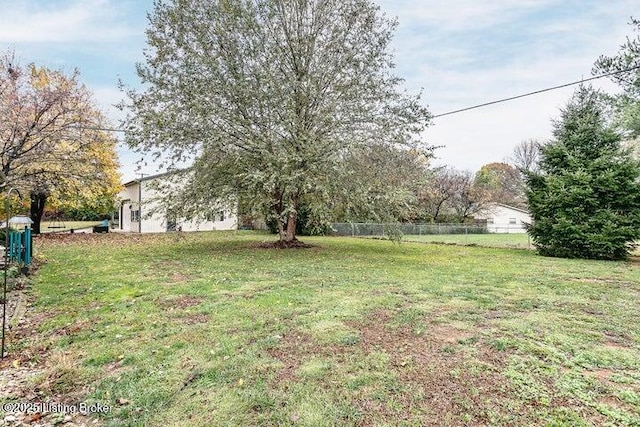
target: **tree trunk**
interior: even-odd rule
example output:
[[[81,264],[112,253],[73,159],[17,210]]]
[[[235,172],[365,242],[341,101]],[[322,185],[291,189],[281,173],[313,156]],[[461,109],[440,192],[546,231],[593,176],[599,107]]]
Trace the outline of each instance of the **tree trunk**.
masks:
[[[442,206],[446,200],[447,199],[443,200],[436,205],[436,208],[433,216],[433,220],[434,222],[438,222],[438,219]]]
[[[283,223],[278,214],[280,213],[278,211],[275,216],[276,216],[277,220],[278,232],[279,239],[280,241],[284,241],[285,239],[285,231],[283,225]]]
[[[285,240],[287,242],[291,242],[296,240],[295,232],[296,226],[297,214],[293,212],[291,212],[288,217],[287,220],[287,226]]]
[[[285,242],[292,242],[296,240],[296,234],[297,213],[299,202],[299,196],[292,196],[291,205],[291,210],[288,215],[287,222],[286,234],[285,238]]]
[[[46,194],[40,193],[36,193],[32,192],[30,195],[30,216],[33,222],[32,227],[32,234],[41,234],[41,221],[44,211],[45,204],[48,197]]]
[[[276,218],[279,241],[282,242],[285,238],[285,232],[281,216],[283,208],[283,202],[282,204],[283,195],[281,191],[277,188],[272,192],[273,202],[271,208],[271,212],[274,218]]]

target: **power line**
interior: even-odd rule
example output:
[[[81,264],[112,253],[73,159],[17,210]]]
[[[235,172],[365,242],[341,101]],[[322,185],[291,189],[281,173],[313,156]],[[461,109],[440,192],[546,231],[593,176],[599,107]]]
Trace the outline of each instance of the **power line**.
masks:
[[[630,68],[600,75],[568,83],[546,88],[523,94],[500,99],[463,108],[435,115],[431,118],[437,118],[484,107],[530,96],[563,88],[599,79],[640,69],[640,65]],[[80,129],[116,132],[125,132],[125,129],[98,127],[77,127]]]
[[[602,78],[607,77],[635,70],[640,69],[640,65],[634,67],[588,78],[573,82],[547,88],[523,94],[483,103],[464,108],[451,111],[433,116],[433,118],[437,118],[458,113],[488,106],[513,100],[538,94],[563,88]]]

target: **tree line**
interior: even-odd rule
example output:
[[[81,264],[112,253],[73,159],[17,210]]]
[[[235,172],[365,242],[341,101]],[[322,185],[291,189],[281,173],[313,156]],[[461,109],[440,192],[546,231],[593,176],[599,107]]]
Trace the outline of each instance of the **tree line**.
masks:
[[[554,124],[554,139],[540,143],[531,141],[520,144],[514,153],[515,167],[500,163],[487,165],[474,175],[449,168],[428,168],[434,149],[421,139],[421,133],[430,123],[431,113],[419,102],[421,94],[407,94],[393,70],[393,58],[388,47],[397,23],[380,13],[379,7],[369,0],[336,1],[230,0],[189,1],[156,3],[150,16],[146,62],[138,64],[137,71],[146,88],[128,90],[127,140],[130,146],[143,152],[170,153],[177,161],[194,152],[198,153],[190,181],[175,203],[186,217],[204,216],[214,200],[236,200],[246,216],[264,214],[278,232],[281,246],[295,245],[300,221],[311,229],[319,229],[330,219],[367,221],[469,219],[489,200],[530,208],[534,220],[529,231],[542,254],[616,259],[628,256],[639,236],[637,196],[640,167],[621,147],[621,127],[638,134],[638,68],[613,77],[625,90],[623,96],[606,98],[582,86]],[[594,69],[603,71],[627,69],[639,63],[638,40],[628,40],[617,57],[600,57]],[[608,122],[604,104],[616,110],[617,123]]]
[[[383,14],[371,0],[286,1],[282,0],[243,0],[169,1],[155,3],[149,17],[145,62],[136,65],[143,88],[122,87],[127,97],[120,106],[129,113],[123,123],[130,148],[170,159],[170,170],[190,158],[196,158],[180,190],[166,195],[167,210],[186,219],[208,219],[221,203],[234,204],[246,218],[265,217],[278,233],[280,247],[296,246],[299,230],[320,231],[331,221],[469,221],[490,202],[529,208],[534,220],[528,231],[542,254],[559,256],[616,259],[628,257],[640,235],[640,167],[632,155],[640,129],[640,38],[628,38],[616,56],[597,58],[593,73],[618,72],[612,77],[624,91],[615,97],[582,85],[553,123],[553,138],[548,141],[525,141],[516,146],[511,161],[490,163],[475,173],[431,166],[435,148],[421,137],[432,116],[421,100],[421,93],[408,93],[394,70],[394,59],[389,47],[397,22]],[[111,205],[118,188],[113,139],[99,129],[105,122],[76,74],[67,75],[35,66],[19,67],[5,54],[0,72],[2,184],[21,188],[30,195],[32,216],[41,218],[45,203]],[[631,25],[638,29],[640,22],[632,19]]]

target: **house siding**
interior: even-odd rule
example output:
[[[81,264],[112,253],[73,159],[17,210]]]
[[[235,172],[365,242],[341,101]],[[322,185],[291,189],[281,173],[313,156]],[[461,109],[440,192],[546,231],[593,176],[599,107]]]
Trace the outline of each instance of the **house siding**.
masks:
[[[530,224],[532,221],[530,214],[523,210],[504,205],[496,204],[488,208],[483,213],[476,216],[477,219],[487,219],[487,230],[491,233],[526,233],[525,224]]]
[[[154,179],[162,179],[161,175],[157,178],[145,179],[140,182],[134,181],[124,184],[124,188],[119,195],[120,202],[120,217],[119,230],[127,232],[158,233],[166,232],[169,220],[166,216],[157,211],[150,217],[146,214],[158,206],[153,200],[157,198],[158,193],[148,185]],[[184,231],[232,230],[237,228],[237,216],[233,208],[225,208],[224,213],[224,220],[217,218],[212,221],[197,221],[175,218],[175,228]],[[141,224],[135,219],[135,213],[141,206]],[[142,205],[139,204],[140,185],[141,183]]]

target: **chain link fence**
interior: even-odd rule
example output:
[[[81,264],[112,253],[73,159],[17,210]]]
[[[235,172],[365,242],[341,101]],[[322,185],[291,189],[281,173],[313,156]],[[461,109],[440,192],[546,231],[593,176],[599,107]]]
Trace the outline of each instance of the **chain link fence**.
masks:
[[[332,223],[333,235],[339,236],[362,237],[379,237],[396,236],[400,233],[405,241],[427,242],[511,248],[518,248],[533,249],[533,244],[523,228],[517,225],[507,226],[497,226],[493,224],[488,228],[486,224],[395,224],[370,223]]]
[[[332,227],[334,235],[358,237],[359,236],[383,236],[399,232],[405,235],[419,235],[468,234],[485,234],[489,232],[486,225],[480,224],[395,224],[369,223],[333,223]]]

